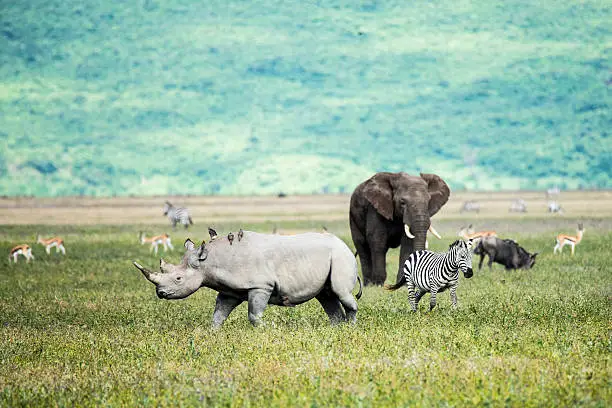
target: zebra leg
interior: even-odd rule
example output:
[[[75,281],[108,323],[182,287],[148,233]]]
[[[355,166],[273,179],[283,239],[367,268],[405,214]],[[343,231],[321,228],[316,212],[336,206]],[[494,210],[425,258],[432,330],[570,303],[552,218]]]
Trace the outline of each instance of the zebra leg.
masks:
[[[458,285],[458,281],[457,281],[450,286],[450,294],[451,298],[452,306],[453,309],[457,309],[457,297],[456,290]]]
[[[417,288],[415,295],[415,303],[417,308],[418,308],[418,304],[419,302],[426,292],[422,290],[418,289]]]
[[[430,311],[431,311],[435,308],[436,304],[436,297],[438,290],[438,288],[437,287],[433,287],[431,288],[430,305]]]
[[[415,286],[411,279],[408,279],[406,285],[407,285],[409,302],[411,306],[412,311],[415,312],[417,311],[417,304],[415,292]]]

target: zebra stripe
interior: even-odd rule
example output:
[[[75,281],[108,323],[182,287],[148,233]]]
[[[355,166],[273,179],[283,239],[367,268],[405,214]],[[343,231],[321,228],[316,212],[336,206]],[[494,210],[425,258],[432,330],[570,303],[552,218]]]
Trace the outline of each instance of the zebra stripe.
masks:
[[[176,224],[179,223],[183,225],[187,229],[189,225],[193,224],[191,217],[187,208],[181,207],[174,207],[170,202],[166,201],[164,208],[164,213],[168,218],[172,225],[173,229],[176,228]]]
[[[405,284],[408,289],[408,295],[412,310],[416,312],[418,303],[423,295],[427,292],[431,292],[430,305],[430,311],[436,306],[436,294],[450,288],[451,300],[454,309],[457,305],[456,289],[458,285],[459,269],[463,270],[465,278],[470,278],[472,274],[472,264],[471,239],[467,242],[459,240],[449,246],[449,251],[445,253],[437,253],[426,250],[417,251],[410,254],[404,265],[403,275],[395,285],[386,287],[390,290],[396,290]]]

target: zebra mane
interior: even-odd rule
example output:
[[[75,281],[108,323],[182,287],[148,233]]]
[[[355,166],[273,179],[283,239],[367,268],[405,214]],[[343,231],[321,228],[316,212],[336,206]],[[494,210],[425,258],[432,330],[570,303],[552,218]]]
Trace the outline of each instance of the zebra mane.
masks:
[[[455,247],[460,246],[462,247],[465,246],[465,241],[461,240],[456,240],[456,241],[449,245],[449,250]]]

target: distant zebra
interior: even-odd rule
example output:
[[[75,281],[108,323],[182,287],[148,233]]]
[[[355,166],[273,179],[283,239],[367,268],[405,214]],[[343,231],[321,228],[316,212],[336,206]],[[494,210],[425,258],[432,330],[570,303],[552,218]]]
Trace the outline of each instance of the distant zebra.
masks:
[[[474,201],[470,200],[472,201],[465,201],[462,206],[460,210],[460,213],[467,212],[474,212],[479,213],[480,209],[480,205],[478,202]]]
[[[558,186],[556,186],[552,188],[548,188],[546,191],[546,198],[549,199],[555,198],[559,196],[560,194],[560,190]]]
[[[170,202],[166,201],[164,207],[163,214],[167,216],[170,221],[172,225],[173,229],[175,229],[177,223],[183,224],[186,229],[187,229],[189,225],[193,224],[191,217],[187,208],[181,207],[174,207]]]
[[[522,199],[515,199],[511,204],[509,210],[509,212],[527,212],[527,207],[526,202]]]
[[[548,212],[553,213],[563,214],[563,210],[560,204],[556,201],[549,201],[548,204]]]
[[[445,253],[437,253],[425,250],[416,251],[409,256],[404,265],[404,273],[395,285],[384,285],[387,290],[396,290],[406,283],[408,290],[408,295],[412,310],[416,312],[418,303],[423,295],[427,292],[431,292],[430,303],[430,311],[436,306],[436,294],[450,288],[450,294],[453,308],[457,308],[457,301],[456,290],[458,285],[459,269],[463,271],[465,278],[471,278],[473,274],[472,265],[472,241],[457,240],[449,246],[449,251]]]

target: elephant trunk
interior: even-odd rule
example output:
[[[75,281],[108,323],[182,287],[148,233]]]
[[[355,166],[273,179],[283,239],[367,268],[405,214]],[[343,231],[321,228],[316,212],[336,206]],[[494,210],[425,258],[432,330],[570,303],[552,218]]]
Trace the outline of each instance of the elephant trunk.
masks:
[[[404,217],[404,227],[406,235],[413,240],[413,250],[416,251],[425,249],[425,244],[427,232],[430,226],[430,218],[426,215],[419,215],[415,216],[410,216]]]

